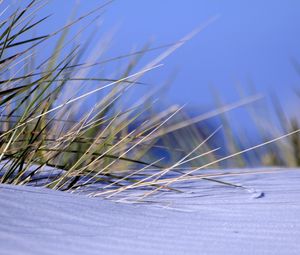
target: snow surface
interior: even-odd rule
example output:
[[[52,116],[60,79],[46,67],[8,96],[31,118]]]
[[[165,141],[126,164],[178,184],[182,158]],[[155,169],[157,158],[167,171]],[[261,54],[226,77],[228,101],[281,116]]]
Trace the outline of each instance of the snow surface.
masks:
[[[279,169],[272,173],[235,176],[220,179],[241,184],[244,188],[235,188],[212,182],[202,180],[185,182],[176,185],[185,191],[184,193],[168,192],[161,192],[152,197],[152,201],[144,204],[118,203],[100,198],[91,198],[81,195],[49,190],[43,188],[7,185],[0,185],[0,254],[6,255],[31,254],[75,254],[87,255],[95,254],[219,254],[300,254],[300,170],[294,169]],[[132,191],[124,194],[130,201],[138,191]]]

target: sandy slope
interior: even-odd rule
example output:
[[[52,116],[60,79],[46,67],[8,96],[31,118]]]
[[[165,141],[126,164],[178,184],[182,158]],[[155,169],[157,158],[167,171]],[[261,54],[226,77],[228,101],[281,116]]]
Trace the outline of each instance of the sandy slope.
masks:
[[[188,191],[182,194],[174,193],[161,193],[153,198],[159,203],[141,205],[123,204],[105,200],[43,189],[39,188],[4,185],[0,185],[0,254],[102,254],[300,254],[300,170],[278,170],[278,173],[266,174],[261,176],[253,175],[227,178],[228,180],[238,182],[244,185],[248,190],[226,187],[219,184],[204,181],[180,184]]]

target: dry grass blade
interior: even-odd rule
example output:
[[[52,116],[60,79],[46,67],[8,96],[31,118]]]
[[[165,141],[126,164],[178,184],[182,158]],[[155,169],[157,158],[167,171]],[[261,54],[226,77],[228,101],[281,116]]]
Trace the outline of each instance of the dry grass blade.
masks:
[[[0,14],[0,66],[1,77],[0,104],[1,109],[0,118],[0,182],[19,185],[34,185],[66,191],[88,193],[94,196],[113,197],[130,189],[147,188],[141,200],[162,189],[173,190],[172,184],[183,180],[208,179],[220,176],[212,174],[194,175],[199,170],[218,165],[224,161],[290,136],[288,146],[296,165],[300,163],[300,145],[298,122],[292,121],[282,127],[287,134],[225,156],[219,156],[223,151],[212,142],[220,128],[210,127],[214,132],[206,132],[197,126],[197,123],[259,100],[261,96],[255,95],[221,107],[191,119],[180,106],[173,105],[161,112],[156,109],[156,103],[162,90],[151,87],[144,95],[132,96],[131,92],[139,85],[150,85],[140,79],[147,73],[162,66],[161,62],[167,57],[214,21],[216,17],[211,18],[197,29],[174,43],[153,47],[146,44],[142,49],[115,57],[103,59],[102,55],[111,41],[111,33],[101,40],[97,47],[87,55],[86,49],[91,46],[88,41],[83,43],[78,39],[102,14],[102,9],[113,1],[107,2],[64,25],[57,30],[29,37],[30,32],[51,19],[50,14],[39,18],[39,12],[47,3],[46,0],[24,2],[20,8],[7,15],[7,6]],[[118,60],[127,61],[119,70],[112,70],[113,75],[100,74],[94,69]],[[160,49],[165,49],[151,61],[141,64],[142,58],[145,54]],[[45,56],[41,51],[46,42],[55,45],[54,50]],[[276,110],[284,123],[287,119],[279,105]],[[83,20],[87,21],[87,25],[77,29]],[[97,87],[90,89],[89,84]],[[76,29],[75,34],[71,27]]]

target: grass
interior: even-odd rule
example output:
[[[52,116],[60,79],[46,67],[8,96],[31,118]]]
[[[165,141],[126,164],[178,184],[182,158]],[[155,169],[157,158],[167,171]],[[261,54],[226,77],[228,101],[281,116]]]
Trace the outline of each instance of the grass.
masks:
[[[249,97],[193,118],[187,117],[182,107],[174,105],[160,112],[156,111],[154,98],[159,94],[159,90],[150,93],[128,106],[129,94],[138,86],[148,86],[142,80],[143,74],[158,71],[163,60],[192,37],[195,32],[174,43],[152,48],[147,45],[142,50],[104,60],[91,62],[84,59],[89,42],[74,43],[83,33],[87,26],[77,29],[82,20],[88,20],[88,24],[95,22],[109,2],[71,21],[56,31],[31,37],[31,31],[37,31],[42,22],[47,22],[50,16],[39,18],[37,14],[47,2],[35,0],[16,10],[4,9],[0,18],[0,65],[1,79],[0,102],[1,140],[0,155],[1,167],[0,183],[19,185],[36,185],[59,190],[77,192],[91,190],[90,195],[111,197],[127,190],[137,188],[148,188],[142,199],[161,190],[174,190],[171,184],[188,179],[202,179],[214,181],[215,174],[201,175],[201,169],[218,167],[220,163],[236,157],[245,166],[244,153],[274,142],[285,137],[289,137],[288,145],[292,151],[292,166],[299,166],[299,128],[295,121],[284,129],[286,135],[266,140],[264,142],[246,149],[238,150],[232,137],[230,141],[232,150],[229,155],[218,157],[218,147],[212,147],[210,141],[223,127],[212,130],[210,134],[205,134],[194,125],[199,122],[249,104],[260,98],[256,96]],[[287,151],[288,156],[278,147],[269,150],[264,156],[262,163],[272,165],[287,165],[286,160],[291,154]],[[113,77],[96,76],[94,67],[104,66],[108,63],[122,60],[127,62]],[[147,65],[137,70],[141,58],[149,52],[166,49]],[[54,43],[55,47],[46,58],[41,52],[46,45]],[[76,35],[69,36],[72,27],[76,29]],[[87,84],[94,84],[91,90]],[[230,126],[226,125],[226,130],[230,131]],[[275,157],[279,153],[283,158]]]

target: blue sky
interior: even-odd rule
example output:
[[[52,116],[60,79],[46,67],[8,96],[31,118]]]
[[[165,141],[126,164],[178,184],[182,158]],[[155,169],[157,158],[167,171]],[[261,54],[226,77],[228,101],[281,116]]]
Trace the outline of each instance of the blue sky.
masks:
[[[300,77],[293,67],[290,60],[294,58],[300,62],[300,17],[299,13],[300,1],[296,0],[248,0],[226,0],[116,0],[106,10],[101,20],[102,24],[96,31],[100,37],[112,29],[118,28],[109,52],[112,56],[126,53],[131,51],[133,47],[141,47],[147,42],[151,41],[156,46],[178,40],[214,15],[219,15],[219,19],[213,23],[178,50],[164,62],[164,67],[149,76],[149,82],[159,85],[163,83],[175,70],[179,72],[167,96],[164,100],[181,104],[186,103],[195,108],[214,104],[211,90],[216,90],[229,102],[236,100],[240,97],[236,89],[238,85],[244,90],[249,90],[249,85],[254,85],[258,92],[268,96],[271,91],[276,91],[282,100],[286,109],[292,109],[295,103],[291,92],[293,88],[300,87]],[[48,6],[44,9],[44,13],[55,13],[46,27],[50,31],[64,22],[69,16],[76,3],[80,3],[79,13],[83,13],[105,2],[97,0],[50,0]]]
[[[298,11],[300,7],[300,1],[259,0],[249,1],[231,0],[227,1],[179,0],[120,0],[112,3],[103,16],[103,24],[100,28],[105,31],[114,27],[118,27],[111,50],[115,55],[130,51],[134,45],[140,47],[151,39],[154,46],[178,40],[211,17],[218,14],[220,18],[195,37],[166,60],[162,69],[155,73],[154,83],[163,82],[175,70],[180,70],[169,94],[170,101],[181,103],[189,102],[194,105],[211,103],[211,87],[213,86],[229,100],[239,97],[236,91],[236,84],[246,87],[252,82],[263,94],[268,94],[270,90],[275,90],[283,96],[288,96],[290,88],[299,86],[300,78],[291,64],[290,58],[294,58],[300,62],[300,16]],[[57,23],[63,22],[74,5],[78,1],[68,0],[52,0],[46,10],[55,13]],[[80,1],[80,11],[83,12],[96,6],[103,1],[91,0]]]

